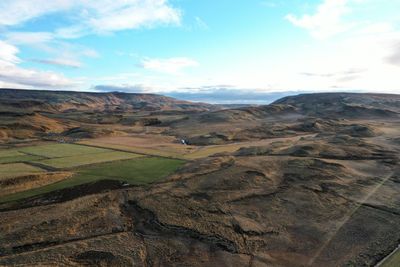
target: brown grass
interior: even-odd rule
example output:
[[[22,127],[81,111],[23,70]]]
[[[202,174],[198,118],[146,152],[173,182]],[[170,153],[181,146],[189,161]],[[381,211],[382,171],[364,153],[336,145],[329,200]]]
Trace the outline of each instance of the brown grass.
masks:
[[[69,178],[73,174],[69,172],[55,172],[53,173],[47,173],[30,175],[13,178],[6,179],[0,181],[0,197],[19,192],[31,189],[36,188],[60,181]]]

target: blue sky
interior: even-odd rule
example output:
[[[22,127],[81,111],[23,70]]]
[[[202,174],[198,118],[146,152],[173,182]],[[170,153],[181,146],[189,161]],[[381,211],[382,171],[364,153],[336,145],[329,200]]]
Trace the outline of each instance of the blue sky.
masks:
[[[320,91],[366,91],[400,93],[400,15],[400,0],[312,0],[308,1],[260,0],[105,0],[1,0],[0,5],[0,87],[103,91],[108,89],[136,92],[177,93],[189,94],[215,92],[260,94],[272,92]]]

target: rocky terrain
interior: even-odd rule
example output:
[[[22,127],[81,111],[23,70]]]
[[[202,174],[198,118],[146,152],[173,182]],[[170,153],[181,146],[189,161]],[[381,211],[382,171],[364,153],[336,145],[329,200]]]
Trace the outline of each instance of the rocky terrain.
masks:
[[[99,104],[80,95],[72,95],[65,101],[47,101],[43,96],[41,104],[9,102],[10,92],[3,89],[0,93],[1,107],[18,106],[19,111],[28,113],[19,116],[11,112],[5,115],[2,138],[5,147],[15,145],[15,141],[26,137],[20,131],[10,131],[12,123],[20,123],[30,115],[32,126],[43,127],[48,123],[62,136],[72,136],[89,139],[111,134],[126,136],[145,128],[153,134],[185,139],[192,146],[236,145],[238,149],[232,152],[217,152],[210,156],[187,161],[181,169],[157,183],[127,187],[116,181],[104,180],[0,204],[0,266],[283,266],[373,266],[397,247],[400,239],[400,96],[371,94],[315,94],[286,97],[267,106],[255,106],[221,110],[217,107],[171,101],[161,105],[166,98],[160,98],[154,103],[154,96],[142,96],[155,110],[150,111],[134,106],[131,97],[105,93],[106,102]],[[20,186],[17,178],[0,182],[0,190],[16,190]],[[26,186],[60,178],[37,176],[20,181]],[[34,128],[30,137],[39,140],[49,137],[42,128]],[[79,118],[76,112],[91,112],[92,107],[100,111]],[[91,104],[81,104],[85,99]],[[66,172],[57,175],[68,176]]]

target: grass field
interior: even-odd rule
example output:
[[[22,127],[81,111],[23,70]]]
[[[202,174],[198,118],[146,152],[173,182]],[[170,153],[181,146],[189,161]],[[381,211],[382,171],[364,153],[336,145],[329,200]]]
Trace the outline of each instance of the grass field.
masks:
[[[142,155],[125,152],[116,151],[104,148],[99,148],[82,145],[68,144],[49,144],[47,145],[42,145],[18,148],[12,149],[0,150],[0,164],[11,163],[38,163],[42,165],[60,169],[65,169],[74,168],[78,166],[120,160],[124,160],[139,157]]]
[[[39,160],[43,159],[42,157],[34,155],[28,155],[20,153],[22,154],[20,155],[4,157],[0,157],[0,164],[9,163],[27,162]]]
[[[384,260],[383,264],[379,266],[381,267],[399,267],[400,265],[400,250],[396,250],[398,251],[391,256],[385,261]]]
[[[295,141],[301,138],[301,136],[268,139],[256,141],[240,142],[220,145],[200,146],[192,146],[190,145],[186,146],[176,142],[175,138],[162,136],[162,137],[155,135],[146,135],[142,136],[136,135],[138,136],[120,137],[107,137],[94,139],[84,140],[79,143],[102,148],[116,149],[118,150],[149,155],[166,157],[189,160],[193,160],[207,157],[214,154],[227,152],[230,153],[247,146],[262,146],[267,145],[273,142],[282,141]],[[311,135],[303,135],[306,136],[313,136]]]
[[[155,182],[173,172],[178,168],[183,165],[184,161],[173,159],[154,157],[146,157],[137,159],[117,162],[112,162],[84,168],[78,171],[77,177],[85,177],[89,176],[113,179],[125,181],[131,184],[143,184]]]
[[[14,157],[24,155],[23,153],[18,152],[18,150],[16,149],[3,149],[5,150],[0,150],[0,159],[4,157]]]
[[[48,144],[50,145],[45,145],[26,147],[18,149],[20,152],[28,154],[40,156],[48,158],[68,157],[86,154],[93,154],[98,153],[109,152],[110,150],[79,145],[71,144]]]
[[[132,159],[133,158],[142,157],[142,155],[117,151],[113,151],[107,150],[107,152],[78,155],[66,157],[47,159],[36,161],[35,162],[48,166],[55,168],[64,169],[74,168],[80,166],[91,164],[106,162],[120,160]]]
[[[29,190],[6,196],[0,199],[0,203],[2,202],[13,201],[61,189],[105,179],[125,181],[126,182],[133,185],[139,185],[151,183],[158,181],[164,178],[175,171],[184,164],[184,161],[173,159],[150,157],[143,157],[129,160],[112,162],[86,167],[81,167],[74,176],[68,179],[42,187]]]
[[[41,169],[27,164],[21,163],[14,163],[10,164],[0,164],[0,180],[8,178],[11,178],[21,176],[38,173],[44,172],[45,171]]]
[[[231,144],[200,147],[190,146],[184,146],[180,144],[162,143],[157,143],[157,138],[152,142],[144,138],[143,139],[130,137],[110,137],[106,138],[101,138],[81,141],[82,144],[91,145],[98,147],[121,150],[136,153],[181,159],[194,160],[194,159],[203,158],[218,153],[235,151],[241,147],[241,144]]]
[[[115,137],[116,138],[104,138],[89,140],[85,140],[79,143],[82,144],[104,148],[114,149],[155,156],[167,157],[180,159],[184,158],[185,151],[185,147],[179,144],[168,145],[164,145],[161,143],[159,143],[155,140],[152,145],[146,145],[148,146],[141,145],[140,139],[136,138],[131,141],[128,136],[128,138]]]
[[[41,156],[33,155],[29,155],[21,152],[17,149],[7,149],[3,150],[0,150],[0,164],[9,163],[21,163],[26,162],[43,159]]]

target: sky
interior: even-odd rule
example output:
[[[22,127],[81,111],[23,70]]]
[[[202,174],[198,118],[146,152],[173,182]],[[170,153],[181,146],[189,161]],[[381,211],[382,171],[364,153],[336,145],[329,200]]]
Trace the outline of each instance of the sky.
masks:
[[[243,101],[255,102],[272,93],[279,95],[300,92],[354,91],[369,92],[400,93],[400,0],[168,0],[0,0],[0,88],[17,88],[86,91],[115,91],[159,93],[195,100],[225,101],[233,103]]]

